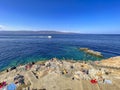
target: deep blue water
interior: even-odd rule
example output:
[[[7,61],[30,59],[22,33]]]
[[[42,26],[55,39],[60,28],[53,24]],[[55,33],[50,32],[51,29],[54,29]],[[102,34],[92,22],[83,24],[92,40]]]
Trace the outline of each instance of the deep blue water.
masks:
[[[34,35],[36,34],[24,35],[2,35],[0,33],[0,70],[2,70],[8,67],[21,64],[24,64],[32,61],[45,60],[55,57],[59,58],[60,59],[65,59],[84,60],[100,60],[100,58],[88,55],[89,56],[85,57],[85,53],[81,52],[78,48],[83,47],[87,47],[94,50],[101,52],[104,56],[104,58],[113,57],[111,56],[116,56],[120,55],[120,35],[110,35],[104,34],[104,35],[86,34],[55,34],[50,36],[54,37],[50,39],[46,38],[41,38],[38,36],[48,36],[46,35]]]

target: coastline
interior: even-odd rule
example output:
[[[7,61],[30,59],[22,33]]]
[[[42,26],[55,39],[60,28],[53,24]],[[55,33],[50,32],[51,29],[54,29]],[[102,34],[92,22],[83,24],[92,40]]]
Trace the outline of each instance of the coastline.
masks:
[[[116,85],[114,87],[118,89],[110,89],[111,90],[118,90],[119,86],[117,84],[120,80],[120,72],[119,74],[120,69],[115,69],[107,67],[96,67],[92,64],[98,65],[97,66],[101,65],[101,61],[83,61],[65,60],[59,60],[55,58],[52,58],[54,59],[43,61],[33,62],[25,65],[21,65],[15,68],[12,69],[14,70],[11,70],[0,72],[0,82],[4,81],[8,84],[12,83],[16,83],[15,78],[18,75],[22,75],[24,78],[24,84],[20,84],[20,82],[16,84],[17,88],[22,88],[22,89],[26,88],[30,88],[30,90],[35,89],[39,90],[41,87],[41,90],[54,90],[52,89],[59,90],[63,89],[62,90],[66,89],[73,90],[79,90],[81,87],[81,90],[92,90],[91,88],[93,88],[93,82],[92,84],[91,80],[96,80],[95,86],[96,90],[99,90],[100,88],[104,88],[103,85],[111,85],[109,86]],[[89,88],[88,88],[83,85],[88,85]],[[66,82],[64,86],[63,82]],[[106,81],[103,82],[104,78]],[[73,84],[73,87],[72,85],[70,84]],[[74,87],[75,84],[76,87]],[[79,84],[81,83],[82,85]],[[19,90],[21,89],[16,89]],[[108,79],[108,83],[107,81]],[[120,60],[120,57],[119,58]]]

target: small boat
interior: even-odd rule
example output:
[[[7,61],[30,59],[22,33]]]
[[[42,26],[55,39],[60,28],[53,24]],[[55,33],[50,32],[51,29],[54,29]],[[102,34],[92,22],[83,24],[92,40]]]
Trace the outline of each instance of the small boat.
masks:
[[[48,36],[48,38],[52,38],[52,36]]]

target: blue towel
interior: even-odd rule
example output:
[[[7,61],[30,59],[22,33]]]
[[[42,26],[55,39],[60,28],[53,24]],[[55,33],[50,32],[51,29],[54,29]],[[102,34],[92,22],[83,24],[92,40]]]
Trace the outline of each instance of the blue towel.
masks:
[[[7,86],[7,90],[16,90],[16,85],[13,83],[12,83]]]

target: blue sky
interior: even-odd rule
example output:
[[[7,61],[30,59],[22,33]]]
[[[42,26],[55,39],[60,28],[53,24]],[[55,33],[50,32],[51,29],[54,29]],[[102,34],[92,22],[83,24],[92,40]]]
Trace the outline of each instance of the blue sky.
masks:
[[[0,30],[47,30],[66,31],[76,32],[85,33],[120,33],[120,0],[0,0]]]

